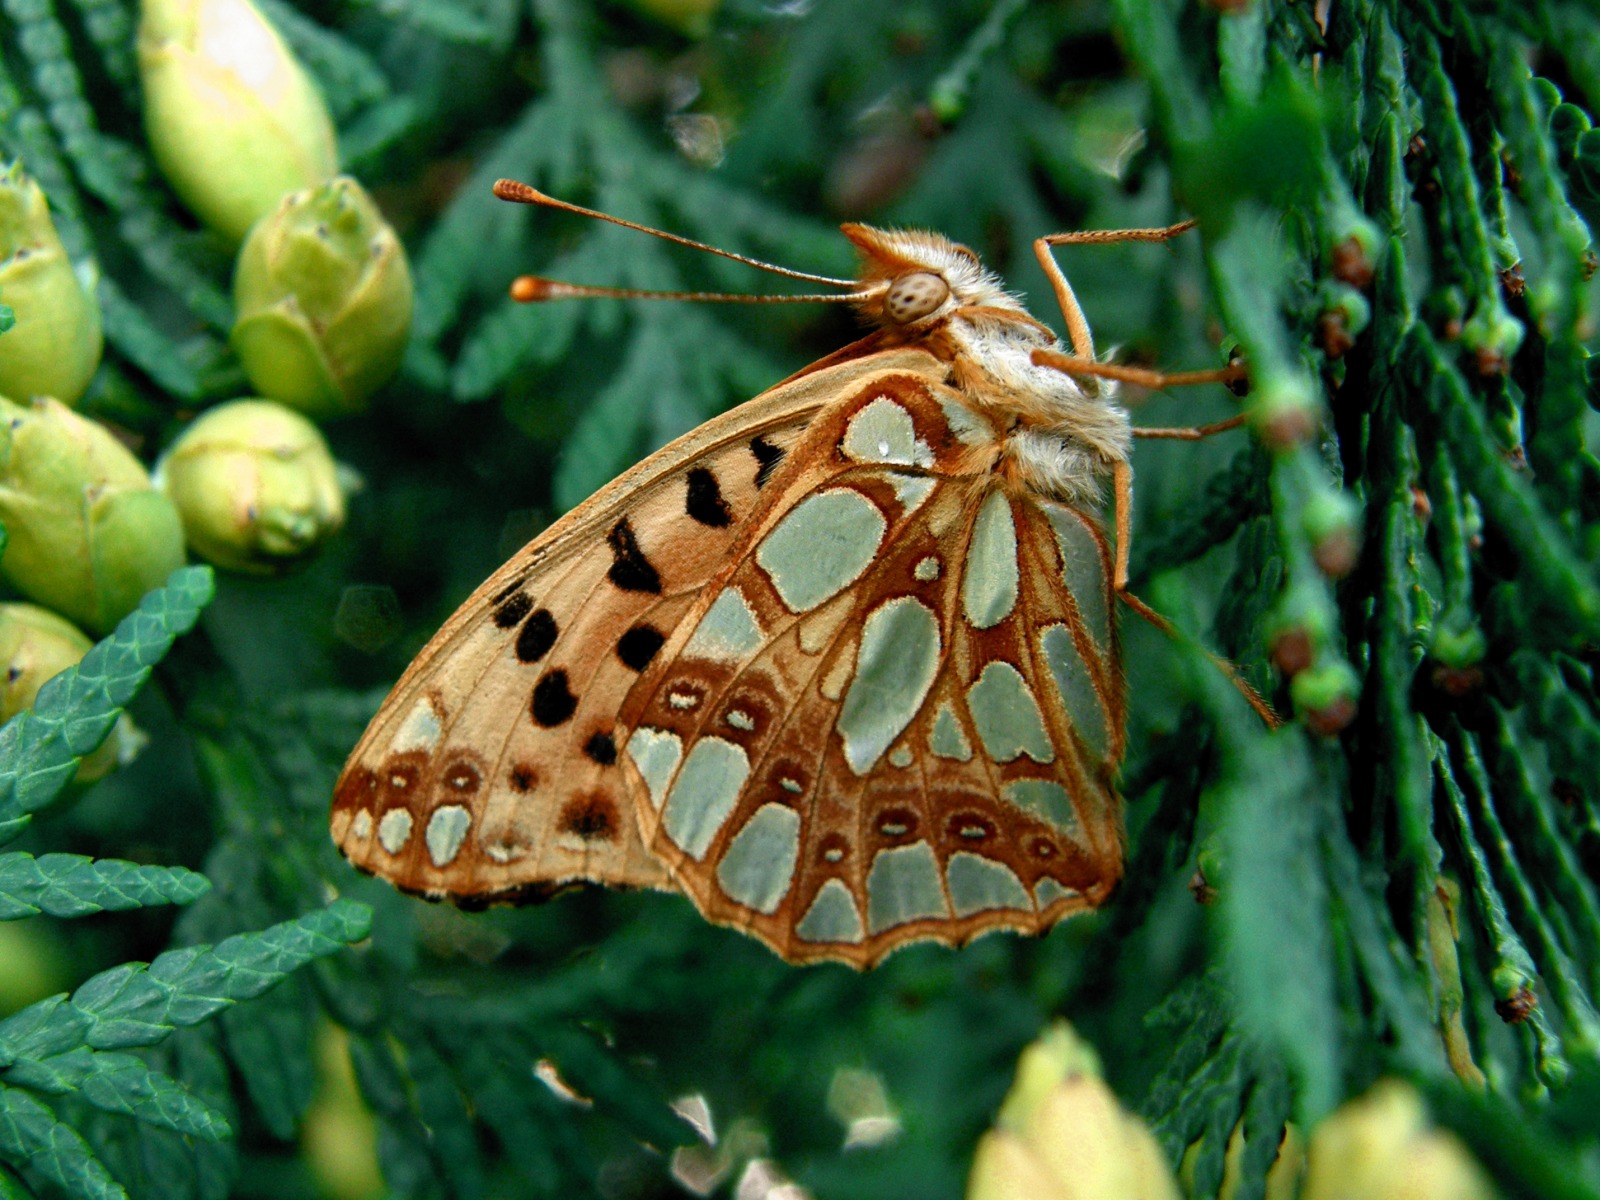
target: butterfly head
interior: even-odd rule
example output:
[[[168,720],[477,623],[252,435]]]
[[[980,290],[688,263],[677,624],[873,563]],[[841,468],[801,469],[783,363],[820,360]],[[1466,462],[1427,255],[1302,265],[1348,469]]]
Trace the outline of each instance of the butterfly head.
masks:
[[[912,230],[882,230],[859,224],[845,224],[841,228],[863,257],[859,278],[864,294],[857,306],[870,322],[889,329],[926,329],[960,308],[972,306],[1008,308],[1023,311],[1020,301],[1006,291],[998,278],[984,268],[974,251],[934,233]]]

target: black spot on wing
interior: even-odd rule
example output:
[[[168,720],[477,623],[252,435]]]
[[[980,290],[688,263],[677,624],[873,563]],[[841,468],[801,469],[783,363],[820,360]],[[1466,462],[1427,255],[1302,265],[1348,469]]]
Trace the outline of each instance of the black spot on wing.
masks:
[[[493,620],[496,626],[503,629],[509,629],[516,625],[531,609],[532,601],[524,592],[516,591],[498,603],[493,614]]]
[[[732,522],[733,514],[722,496],[715,476],[708,468],[696,467],[690,469],[687,474],[686,510],[688,515],[702,525],[719,528],[728,526]]]
[[[619,816],[615,802],[601,793],[588,796],[576,797],[563,806],[558,820],[560,831],[587,841],[611,841],[616,838],[619,825]]]
[[[645,669],[664,643],[665,636],[649,624],[640,624],[629,629],[618,641],[616,648],[617,655],[624,665],[637,672]]]
[[[756,458],[758,466],[755,482],[758,489],[764,486],[785,456],[786,451],[769,441],[764,436],[758,435],[752,439],[749,445],[752,455]]]
[[[610,733],[596,731],[585,744],[584,752],[591,760],[601,765],[613,765],[617,757],[617,749],[614,739]]]
[[[531,713],[535,722],[544,728],[559,726],[571,717],[577,705],[577,700],[570,689],[565,670],[556,670],[550,672],[540,679],[532,694]]]
[[[491,605],[499,606],[521,588],[526,579],[526,574],[524,573],[505,586],[491,598]]]
[[[521,663],[534,663],[544,656],[555,642],[558,634],[557,624],[548,609],[541,608],[530,615],[519,632],[515,644],[515,654]]]
[[[628,518],[622,518],[606,537],[615,558],[607,576],[621,590],[659,594],[662,589],[659,573],[642,552]]]

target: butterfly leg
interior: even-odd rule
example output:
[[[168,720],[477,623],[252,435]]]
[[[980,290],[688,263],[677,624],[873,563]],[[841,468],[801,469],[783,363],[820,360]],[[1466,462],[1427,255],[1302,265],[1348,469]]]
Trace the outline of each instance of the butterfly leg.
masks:
[[[1072,289],[1053,254],[1053,246],[1076,244],[1105,244],[1126,241],[1164,242],[1194,227],[1195,221],[1189,220],[1165,227],[1136,229],[1079,231],[1048,235],[1034,240],[1034,252],[1051,285],[1067,326],[1073,354],[1047,350],[1034,350],[1031,361],[1071,375],[1111,379],[1159,390],[1174,386],[1210,383],[1239,384],[1247,379],[1244,363],[1236,361],[1217,369],[1166,373],[1140,367],[1096,361],[1089,325]],[[1125,461],[1113,464],[1117,542],[1114,580],[1117,592],[1149,616],[1155,615],[1127,592],[1131,519],[1131,468]],[[1246,418],[1242,415],[1196,427],[1133,429],[1134,436],[1186,440],[1198,440],[1242,425]]]
[[[1136,613],[1169,637],[1178,640],[1179,635],[1172,623],[1129,590],[1129,551],[1131,534],[1132,484],[1132,468],[1124,461],[1113,465],[1114,520],[1117,535],[1114,565],[1113,586],[1118,598]],[[1232,662],[1207,650],[1206,655],[1224,674],[1269,728],[1277,728],[1283,724],[1283,719],[1243,676]]]
[[[1051,250],[1057,245],[1107,244],[1128,241],[1164,242],[1194,227],[1195,221],[1189,220],[1165,227],[1115,230],[1092,230],[1052,234],[1034,240],[1035,255],[1047,276],[1064,319],[1073,353],[1069,355],[1053,351],[1035,351],[1033,361],[1075,376],[1105,378],[1158,390],[1183,385],[1216,382],[1236,386],[1247,380],[1243,363],[1235,362],[1221,369],[1168,373],[1137,367],[1096,361],[1091,332],[1081,306]],[[1150,432],[1143,436],[1195,437],[1207,434],[1163,433]]]
[[[1050,235],[1034,240],[1034,251],[1051,284],[1066,324],[1073,354],[1036,349],[1032,362],[1074,375],[1110,379],[1158,390],[1173,386],[1216,382],[1236,386],[1247,379],[1244,364],[1236,361],[1221,369],[1165,373],[1139,367],[1097,362],[1087,320],[1051,249],[1054,245],[1103,244],[1124,241],[1164,242],[1194,227],[1192,219],[1163,228],[1083,231]],[[1140,616],[1175,640],[1179,635],[1172,624],[1129,590],[1132,498],[1132,468],[1125,460],[1112,464],[1116,541],[1113,584],[1117,596]],[[1283,720],[1227,659],[1205,652],[1270,728],[1279,728]],[[1246,418],[1241,416],[1196,427],[1134,429],[1134,436],[1186,440],[1198,440],[1242,425]]]
[[[1168,227],[1140,229],[1078,231],[1047,235],[1034,240],[1034,252],[1050,283],[1064,318],[1075,358],[1092,363],[1095,357],[1092,339],[1087,320],[1068,281],[1054,258],[1052,247],[1059,245],[1088,244],[1106,244],[1125,241],[1164,242],[1193,227],[1196,222],[1189,220]]]
[[[1187,440],[1196,441],[1214,434],[1240,427],[1248,419],[1244,413],[1225,420],[1192,427],[1136,427],[1132,429],[1133,436],[1143,438]]]
[[[1077,355],[1037,349],[1032,356],[1035,365],[1047,366],[1071,375],[1104,378],[1130,383],[1154,390],[1162,390],[1170,387],[1209,383],[1223,383],[1233,387],[1247,380],[1247,372],[1241,360],[1221,368],[1183,372],[1161,372],[1146,368],[1121,364],[1097,362]]]

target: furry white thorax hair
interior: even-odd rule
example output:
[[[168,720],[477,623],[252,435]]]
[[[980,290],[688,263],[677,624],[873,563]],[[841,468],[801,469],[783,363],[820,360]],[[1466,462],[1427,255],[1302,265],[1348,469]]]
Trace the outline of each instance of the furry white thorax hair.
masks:
[[[1031,362],[1034,350],[1064,351],[1056,335],[1029,314],[1022,301],[967,248],[931,232],[911,230],[888,231],[846,225],[845,232],[863,253],[862,285],[883,284],[879,297],[898,279],[924,273],[940,277],[949,290],[943,301],[912,321],[898,324],[885,312],[882,300],[862,305],[867,318],[884,328],[896,327],[909,337],[945,338],[954,354],[954,381],[964,398],[1005,432],[1001,459],[1010,461],[1021,482],[1037,492],[1075,504],[1097,506],[1102,498],[1101,483],[1115,463],[1128,460],[1132,437],[1129,416],[1114,400],[1114,384],[1108,380],[1085,380]]]

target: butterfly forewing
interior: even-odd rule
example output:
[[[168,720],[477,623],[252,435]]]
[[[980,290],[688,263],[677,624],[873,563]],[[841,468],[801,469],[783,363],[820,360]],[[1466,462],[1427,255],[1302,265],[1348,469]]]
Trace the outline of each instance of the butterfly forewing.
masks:
[[[752,518],[728,563],[627,698],[619,718],[647,842],[709,919],[747,929],[792,961],[834,958],[865,967],[906,942],[928,938],[957,943],[997,927],[1039,933],[1068,912],[1101,903],[1121,872],[1120,829],[1110,779],[1122,737],[1122,695],[1110,618],[1109,561],[1097,523],[1066,506],[1038,502],[1008,484],[996,465],[990,420],[968,407],[931,361],[925,370],[868,379],[819,414],[795,446],[794,465]]]
[[[609,486],[535,540],[482,586],[433,639],[396,686],[352,755],[336,789],[332,817],[333,838],[354,864],[414,892],[466,902],[537,898],[575,881],[670,889],[668,871],[641,843],[615,726],[624,699],[744,537],[746,522],[765,508],[761,498],[819,407],[864,370],[859,363],[846,362],[796,378],[688,434]]]

